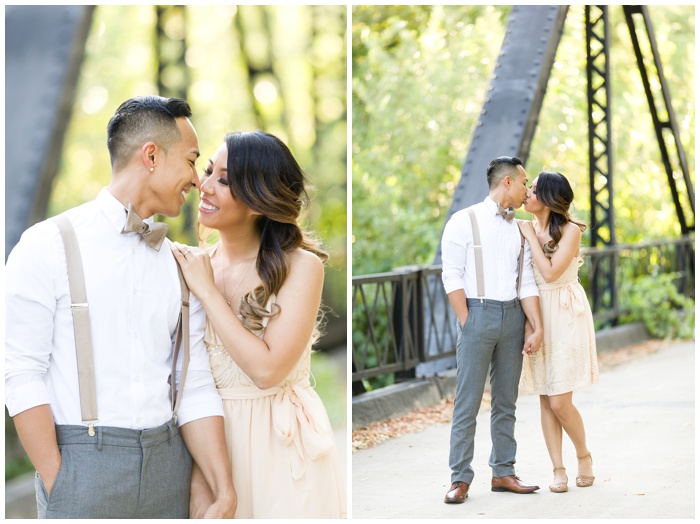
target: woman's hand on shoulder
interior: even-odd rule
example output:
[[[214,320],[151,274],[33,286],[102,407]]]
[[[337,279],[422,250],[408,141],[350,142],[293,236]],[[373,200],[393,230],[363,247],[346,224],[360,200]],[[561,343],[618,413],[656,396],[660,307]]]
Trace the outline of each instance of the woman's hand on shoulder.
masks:
[[[208,293],[216,290],[213,271],[209,254],[200,248],[185,245],[175,242],[171,242],[171,250],[181,268],[190,291],[201,300]]]
[[[518,219],[517,224],[521,232],[525,238],[529,241],[536,241],[536,234],[532,222],[528,220],[524,220]]]

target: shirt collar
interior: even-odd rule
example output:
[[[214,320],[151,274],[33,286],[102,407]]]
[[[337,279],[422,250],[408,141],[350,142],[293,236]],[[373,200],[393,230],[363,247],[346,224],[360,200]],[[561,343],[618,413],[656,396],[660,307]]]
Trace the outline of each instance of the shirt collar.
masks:
[[[497,212],[498,208],[498,204],[494,201],[488,196],[484,199],[484,203],[486,204],[490,211],[492,210],[494,214]]]
[[[122,232],[126,223],[127,213],[127,208],[109,191],[107,187],[104,186],[96,198],[96,202],[109,221],[118,232]],[[153,217],[145,218],[143,222],[153,223]]]

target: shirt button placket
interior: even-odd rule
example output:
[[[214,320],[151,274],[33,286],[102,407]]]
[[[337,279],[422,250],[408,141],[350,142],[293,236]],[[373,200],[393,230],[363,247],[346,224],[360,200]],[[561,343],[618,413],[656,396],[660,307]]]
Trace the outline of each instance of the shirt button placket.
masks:
[[[140,329],[141,305],[141,285],[142,273],[140,269],[142,264],[139,247],[139,238],[137,234],[131,250],[133,254],[130,258],[130,272],[131,292],[129,297],[131,329],[132,334],[131,357],[132,366],[130,370],[132,395],[134,403],[133,422],[135,426],[140,428],[144,427],[144,419],[143,402],[145,397],[143,376],[144,364],[144,356],[142,340]]]

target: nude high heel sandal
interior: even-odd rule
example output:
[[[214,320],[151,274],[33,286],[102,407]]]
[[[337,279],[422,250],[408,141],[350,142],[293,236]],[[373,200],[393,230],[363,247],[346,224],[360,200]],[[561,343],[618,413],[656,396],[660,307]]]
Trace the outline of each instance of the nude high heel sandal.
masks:
[[[568,491],[568,476],[566,480],[551,484],[549,486],[550,491],[556,493],[562,493]],[[556,471],[561,470],[565,471],[564,466],[559,468],[554,468],[553,473],[556,474]]]
[[[581,475],[579,474],[576,478],[576,485],[579,487],[588,487],[592,486],[595,478],[595,476]],[[591,467],[593,463],[592,457],[590,453],[587,455],[580,457],[576,457],[579,459],[589,458],[591,461]]]

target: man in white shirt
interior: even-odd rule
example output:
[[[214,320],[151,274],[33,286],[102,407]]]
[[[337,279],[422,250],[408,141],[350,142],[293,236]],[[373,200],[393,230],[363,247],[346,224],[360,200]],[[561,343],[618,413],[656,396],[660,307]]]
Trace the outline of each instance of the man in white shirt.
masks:
[[[178,216],[187,192],[199,183],[194,164],[199,155],[198,137],[188,118],[192,114],[186,101],[146,95],[128,100],[119,107],[107,126],[108,144],[112,166],[112,179],[95,200],[65,212],[76,234],[84,271],[93,348],[97,420],[87,428],[81,415],[81,399],[65,250],[56,223],[49,219],[27,229],[6,263],[6,404],[24,448],[35,467],[39,518],[188,518],[190,502],[210,517],[233,518],[236,500],[225,443],[222,404],[214,384],[203,339],[205,312],[194,296],[190,296],[190,359],[179,408],[174,415],[169,380],[181,381],[182,353],[178,359],[175,377],[170,374],[181,299],[176,263],[168,246],[150,245],[144,235],[126,230],[127,217],[145,218],[143,232],[156,230],[152,215]],[[193,459],[207,481],[205,487],[190,478]]]
[[[450,443],[451,486],[443,501],[447,503],[461,503],[466,500],[474,475],[471,463],[473,458],[476,420],[483,394],[487,372],[491,367],[491,428],[492,450],[489,462],[492,469],[492,491],[508,491],[518,493],[530,493],[540,488],[523,484],[515,474],[516,441],[514,437],[515,409],[523,356],[538,351],[543,337],[539,304],[539,293],[532,271],[529,244],[525,244],[521,282],[518,281],[521,240],[519,229],[513,218],[513,209],[522,206],[527,194],[527,175],[518,157],[498,157],[489,164],[487,171],[489,194],[484,201],[455,213],[447,223],[442,237],[443,285],[459,323],[457,347],[457,385]],[[478,229],[475,235],[469,210],[473,211]],[[481,271],[476,257],[481,257]]]

